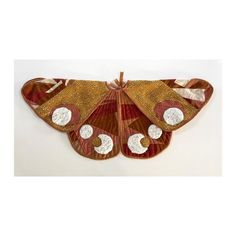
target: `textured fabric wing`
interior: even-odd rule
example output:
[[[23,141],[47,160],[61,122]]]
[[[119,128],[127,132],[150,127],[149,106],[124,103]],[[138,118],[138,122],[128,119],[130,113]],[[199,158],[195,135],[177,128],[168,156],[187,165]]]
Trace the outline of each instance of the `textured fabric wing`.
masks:
[[[138,107],[153,123],[157,125],[164,130],[169,131],[175,130],[179,128],[191,120],[209,100],[212,94],[213,90],[212,86],[207,82],[203,80],[197,79],[190,80],[171,80],[149,81],[129,81],[127,88],[124,90],[131,99]]]
[[[173,90],[181,96],[193,106],[197,109],[200,110],[209,100],[213,92],[213,88],[211,84],[204,80],[200,79],[183,80],[177,79],[171,79],[167,80],[162,80],[162,82],[163,82],[167,85]]]
[[[135,158],[143,159],[152,157],[158,154],[168,146],[171,138],[171,132],[166,132],[149,120],[131,100],[124,92],[121,92],[119,96],[120,112],[120,140],[121,150],[124,155],[128,157]]]
[[[117,109],[116,93],[114,91],[110,91],[103,101],[99,104],[90,116],[84,122],[79,128],[75,130],[68,133],[69,138],[72,145],[76,152],[83,156],[93,159],[101,160],[110,158],[118,154],[120,149],[119,146],[118,124]]]
[[[50,125],[56,129],[65,132],[71,131],[81,124],[90,114],[94,110],[96,106],[109,92],[105,82],[91,81],[76,80],[54,79],[37,78],[27,82],[22,89],[22,94],[24,98],[27,103],[36,113],[40,117]]]

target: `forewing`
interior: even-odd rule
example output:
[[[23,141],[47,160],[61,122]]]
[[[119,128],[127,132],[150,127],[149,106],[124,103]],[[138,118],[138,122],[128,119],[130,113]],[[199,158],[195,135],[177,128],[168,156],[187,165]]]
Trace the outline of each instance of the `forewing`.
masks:
[[[167,132],[163,130],[148,119],[124,92],[121,92],[119,96],[119,102],[120,112],[119,110],[120,118],[120,139],[121,150],[124,155],[128,157],[134,158],[138,158],[143,159],[152,157],[158,154],[167,147],[170,141],[171,137],[171,132]]]
[[[193,106],[197,109],[200,110],[209,100],[213,92],[213,88],[211,84],[205,80],[199,79],[195,78],[197,79],[186,80],[176,79],[162,80],[166,85],[181,96]]]
[[[213,90],[212,86],[207,82],[203,80],[197,79],[187,80],[173,80],[151,81],[129,81],[127,86],[125,92],[137,106],[153,123],[157,125],[164,130],[169,131],[175,130],[179,128],[191,120],[202,108],[206,104],[210,98],[212,94]]]
[[[22,90],[22,94],[24,98],[27,103],[36,113],[40,117],[50,125],[58,130],[65,132],[71,131],[77,127],[89,116],[96,106],[102,101],[109,91],[105,83],[106,82],[76,80],[54,79],[37,78],[29,81],[23,86]]]
[[[111,90],[106,97],[96,108],[85,122],[77,129],[68,133],[69,138],[72,145],[76,152],[83,156],[93,159],[101,160],[110,158],[118,154],[120,149],[119,144],[117,108],[116,92]]]

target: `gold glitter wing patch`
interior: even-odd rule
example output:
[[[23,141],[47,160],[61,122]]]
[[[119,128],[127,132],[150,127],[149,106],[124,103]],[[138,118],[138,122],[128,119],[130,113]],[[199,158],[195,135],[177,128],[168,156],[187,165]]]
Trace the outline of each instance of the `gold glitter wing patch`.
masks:
[[[95,81],[72,80],[57,78],[50,79],[38,78],[28,81],[23,87],[21,91],[24,99],[37,115],[51,126],[60,131],[67,132],[70,142],[75,151],[81,155],[96,160],[103,160],[114,157],[121,151],[125,157],[144,159],[156,156],[169,146],[172,135],[172,131],[179,128],[191,120],[206,104],[209,100],[213,92],[213,87],[207,81],[195,78],[186,80],[172,79],[153,81],[131,81],[125,82],[123,79],[123,72],[120,72],[120,80],[116,79],[110,83]]]
[[[68,132],[75,129],[78,126],[86,119],[109,92],[105,82],[93,81],[74,80],[56,79],[50,79],[38,78],[29,81],[23,86],[22,90],[22,94],[26,102],[31,106],[38,116],[42,118],[43,120],[56,129],[64,132]]]
[[[175,130],[179,128],[188,122],[197,114],[200,109],[189,102],[190,99],[194,99],[198,98],[197,101],[202,103],[202,105],[205,105],[206,101],[204,93],[205,90],[201,90],[195,86],[194,89],[190,88],[173,88],[168,84],[162,81],[129,81],[127,87],[124,91],[140,109],[153,123],[157,125],[164,130],[169,131]],[[180,84],[185,87],[188,82],[187,82],[184,84]]]

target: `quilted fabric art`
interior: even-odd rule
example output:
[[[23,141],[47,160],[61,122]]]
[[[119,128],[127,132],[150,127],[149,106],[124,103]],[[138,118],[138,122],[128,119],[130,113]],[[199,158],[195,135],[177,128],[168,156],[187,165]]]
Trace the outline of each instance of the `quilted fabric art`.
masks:
[[[123,77],[123,72],[121,72],[119,81],[116,79],[112,82],[89,81],[81,80],[53,79],[37,78],[29,81],[23,86],[22,91],[23,98],[36,114],[51,126],[59,131],[66,132],[73,147],[80,155],[93,159],[102,160],[116,156],[121,151],[126,157],[143,159],[156,156],[169,145],[173,131],[181,127],[192,119],[202,108],[209,100],[213,92],[213,87],[206,81],[200,79],[182,80],[172,79],[152,81],[141,80],[124,82]]]

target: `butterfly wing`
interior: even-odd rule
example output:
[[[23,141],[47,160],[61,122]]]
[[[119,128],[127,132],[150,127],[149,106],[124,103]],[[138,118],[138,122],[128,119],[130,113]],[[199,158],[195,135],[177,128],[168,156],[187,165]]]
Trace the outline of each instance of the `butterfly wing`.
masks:
[[[50,125],[56,129],[61,131],[66,132],[76,129],[90,114],[94,109],[104,98],[108,94],[109,90],[104,82],[94,81],[73,80],[57,79],[53,79],[37,78],[27,82],[22,89],[22,93],[23,97],[27,103],[36,113],[40,117]]]
[[[213,92],[213,87],[207,82],[203,80],[198,79],[186,80],[188,81],[180,80],[171,80],[149,81],[129,81],[127,86],[124,91],[143,113],[155,124],[162,129],[166,131],[171,131],[175,130],[179,128],[191,120],[202,108],[206,104],[210,98]]]
[[[67,132],[71,143],[74,149],[81,155],[94,159],[105,159],[110,158],[118,154],[120,149],[125,156],[135,158],[148,158],[156,155],[167,147],[171,138],[171,131],[180,127],[191,120],[209,100],[212,94],[213,90],[212,86],[207,82],[199,79],[193,79],[189,81],[178,80],[148,81],[129,81],[124,90],[109,90],[106,83],[94,81],[80,81],[60,79],[51,79],[37,78],[26,83],[22,89],[22,94],[25,100],[36,113],[38,115],[51,126],[61,131]]]
[[[120,140],[121,150],[124,155],[128,157],[137,158],[143,159],[152,157],[158,154],[168,146],[171,138],[171,133],[163,130],[148,119],[124,92],[119,92],[119,104],[120,112],[119,110],[120,130]]]
[[[211,84],[208,82],[204,80],[200,79],[182,80],[178,79],[171,79],[167,80],[162,80],[166,85],[181,96],[193,106],[197,109],[200,110],[209,100],[213,92],[213,88]]]
[[[110,91],[108,95],[105,98],[96,108],[92,113],[83,123],[79,128],[68,133],[69,138],[72,145],[75,150],[81,155],[92,159],[96,159],[101,160],[110,158],[118,154],[120,150],[119,145],[119,138],[117,108],[117,99],[115,91]]]

